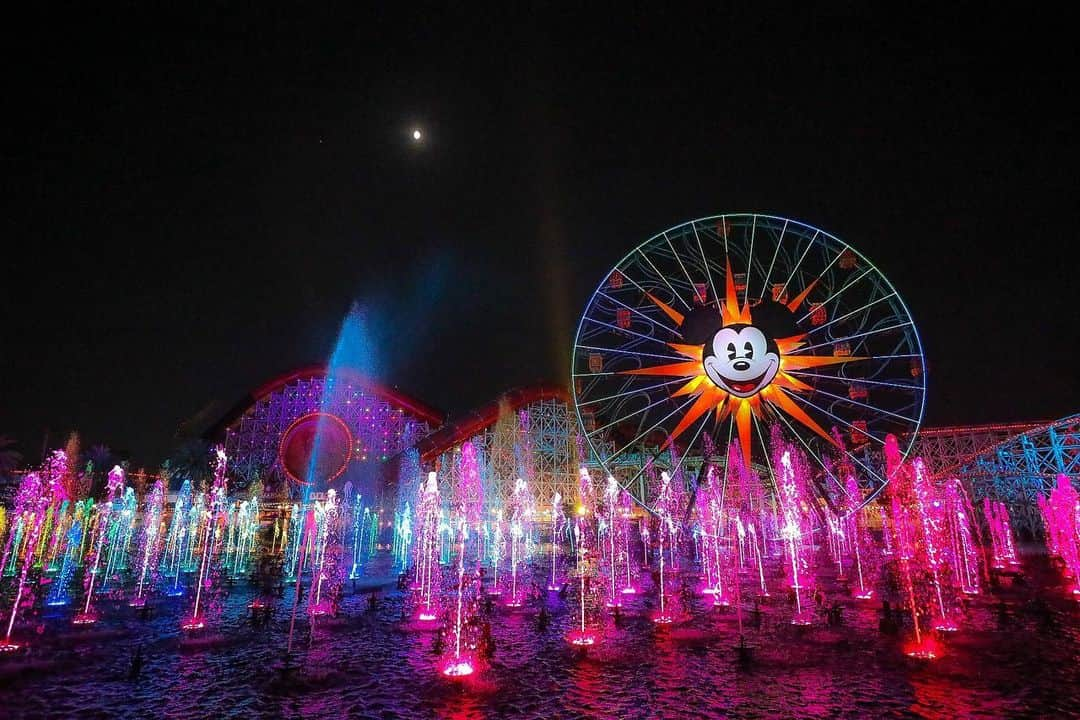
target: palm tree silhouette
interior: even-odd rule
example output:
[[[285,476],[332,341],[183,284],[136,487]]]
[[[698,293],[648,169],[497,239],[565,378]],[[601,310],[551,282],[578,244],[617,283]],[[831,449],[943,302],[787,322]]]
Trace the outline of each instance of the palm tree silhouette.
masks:
[[[16,450],[17,441],[12,436],[5,434],[0,434],[0,480],[9,481],[13,478],[13,473],[18,467],[22,460],[22,454]]]
[[[171,472],[170,477],[170,484],[181,484],[188,479],[196,490],[202,487],[212,474],[211,459],[211,447],[208,442],[200,438],[189,438],[179,445],[168,460]]]

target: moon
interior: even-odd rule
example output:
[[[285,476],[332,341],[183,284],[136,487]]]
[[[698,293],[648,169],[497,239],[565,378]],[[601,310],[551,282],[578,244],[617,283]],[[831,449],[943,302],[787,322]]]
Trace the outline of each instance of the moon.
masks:
[[[419,128],[414,128],[411,132],[411,137],[414,143],[418,143],[422,142],[424,136],[422,130]]]

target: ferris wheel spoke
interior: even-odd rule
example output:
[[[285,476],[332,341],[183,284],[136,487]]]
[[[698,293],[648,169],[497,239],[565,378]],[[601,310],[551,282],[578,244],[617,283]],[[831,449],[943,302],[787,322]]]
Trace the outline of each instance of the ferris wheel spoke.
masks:
[[[842,295],[846,291],[855,285],[868,275],[873,272],[872,268],[868,268],[856,277],[852,279],[822,302],[817,304],[817,308],[824,308],[831,302]],[[801,325],[813,312],[813,308],[797,320],[797,324]]]
[[[765,454],[767,465],[771,474],[772,472],[771,459],[769,458],[768,451],[764,443],[764,433],[760,433],[760,426],[756,417],[755,416],[754,421],[759,431],[759,441],[761,445],[763,453]],[[850,497],[850,494],[844,484],[837,482],[838,486],[846,497]],[[794,431],[789,424],[788,426]]]
[[[696,242],[703,261],[703,265],[712,294],[713,298],[718,298],[715,284],[713,278],[709,265],[709,262],[705,254],[698,231],[696,223],[692,223],[692,226]]]
[[[744,291],[744,302],[749,305],[750,291],[750,282],[753,268],[754,246],[756,233],[757,215],[754,215],[752,220],[750,238],[749,251],[746,260],[747,267]]]
[[[867,465],[856,455],[845,448],[843,451],[846,456],[858,465],[872,478],[880,484],[883,483],[883,479],[879,473]]]
[[[581,402],[580,401],[579,406],[585,406],[616,399],[637,394],[641,394],[667,386],[678,383],[684,383],[687,379],[680,377],[643,388],[635,388],[604,397]],[[628,379],[642,376],[635,376],[625,375]]]
[[[888,294],[875,299],[867,303],[862,306],[832,320],[815,327],[806,332],[805,335],[808,336],[818,332],[838,322],[840,322],[854,315],[864,312],[878,303],[888,300],[896,296],[895,290]]]
[[[868,466],[854,454],[845,448],[840,448],[844,455],[853,461],[858,465],[871,477],[880,483],[884,482],[879,473]],[[851,497],[844,485],[837,480],[837,484],[843,491],[846,496]]]
[[[628,305],[609,295],[601,291],[597,291],[598,295],[626,309],[651,323],[655,326],[663,329],[671,333],[676,336],[681,337],[681,333],[659,321],[642,312],[638,309]],[[642,290],[643,294],[646,291]]]
[[[831,393],[820,388],[816,388],[814,391],[851,405],[881,413],[894,417],[907,423],[914,424],[915,420],[887,410],[856,401],[853,399]]]
[[[668,397],[663,397],[642,408],[624,416],[619,417],[607,424],[588,433],[587,436],[591,436],[616,425],[645,412],[668,400]],[[687,404],[693,399],[692,395],[686,403]],[[677,408],[672,414],[673,414],[682,408]],[[661,423],[668,418],[665,418],[659,422]]]
[[[814,403],[805,397],[788,392],[782,388],[780,389],[785,395],[793,400],[798,401],[839,422],[854,432],[872,439],[876,442],[884,446],[884,441],[872,434],[864,430],[859,429],[849,422]],[[777,413],[782,417],[784,415]]]
[[[763,299],[763,297],[769,286],[772,271],[786,232],[789,222],[787,219],[785,221],[772,256],[758,300],[759,304]]]
[[[794,354],[804,354],[810,350],[833,345],[838,343],[869,336],[902,328],[913,324],[911,320],[906,320],[904,322],[884,328],[880,328],[844,337],[832,339],[831,341],[814,345],[799,348]],[[904,357],[897,354],[897,356],[879,356],[873,359],[879,359],[883,357]]]
[[[818,229],[807,244],[807,246],[793,268],[787,279],[784,283],[779,294],[782,297],[786,291],[789,284],[800,267],[803,260],[813,247],[820,233]]]
[[[689,287],[693,290],[695,286],[695,284],[682,261],[680,254],[675,250],[666,231],[663,234],[664,239],[672,253],[674,258],[685,276],[688,282]]]
[[[610,352],[620,354],[654,358],[682,362],[686,361],[686,357],[678,356],[661,355],[653,353],[644,353],[622,348],[610,347],[601,347],[585,345],[577,345],[579,349],[594,350],[600,352]]]
[[[638,247],[637,251],[645,260],[660,279],[668,288],[671,292],[674,298],[678,299],[688,310],[692,308],[672,286],[665,275],[659,271],[648,256]]]
[[[723,506],[726,493],[728,475],[730,464],[725,458],[724,474],[721,495],[721,506]],[[727,452],[726,458],[730,457],[731,444],[734,428],[734,422],[728,422],[728,435],[725,447],[725,452]],[[754,417],[752,413],[750,417]]]
[[[814,459],[824,472],[826,476],[839,486],[843,486],[828,468],[818,453],[814,451],[804,439],[801,434],[794,429],[783,413],[776,413],[789,429],[803,447],[808,455]]]
[[[847,384],[862,384],[894,388],[902,390],[913,391],[917,391],[923,388],[919,385],[898,383],[894,383],[863,378],[850,378],[837,375],[820,374],[801,370],[785,370],[786,374],[802,377],[808,377],[825,380],[831,380]]]
[[[687,446],[687,448],[691,448],[695,447],[705,427],[709,421],[709,417],[707,413],[706,416],[702,418],[694,435]],[[678,461],[672,471],[672,475],[680,471],[689,453],[680,453]]]
[[[811,289],[831,270],[833,266],[839,259],[843,253],[841,249],[832,259],[818,274],[811,282],[805,283],[803,292],[788,306],[793,312],[797,309],[800,303],[805,300]],[[786,291],[787,283],[784,288]]]
[[[655,342],[665,346],[669,345],[667,341],[654,336],[650,336],[635,332],[628,329],[619,327],[592,317],[584,318],[597,325],[603,326],[622,334],[634,336],[650,342]]]
[[[770,479],[775,478],[775,474],[771,464],[771,457],[768,449],[765,444],[765,434],[762,430],[761,425],[755,413],[752,417],[756,432],[759,441],[769,474]]]
[[[642,432],[636,437],[612,455],[616,457],[621,454],[651,432],[655,430],[672,417],[679,412],[683,410],[692,402],[697,398],[690,396],[683,404]],[[615,421],[615,424],[635,415],[640,414],[640,410],[630,415]],[[665,398],[649,406],[650,408],[661,402],[665,401],[669,398]]]

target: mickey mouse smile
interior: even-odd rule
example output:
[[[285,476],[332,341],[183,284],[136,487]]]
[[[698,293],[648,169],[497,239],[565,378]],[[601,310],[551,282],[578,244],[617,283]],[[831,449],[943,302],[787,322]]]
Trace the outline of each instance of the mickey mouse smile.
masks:
[[[744,393],[751,394],[762,385],[766,374],[764,373],[749,381],[739,381],[728,378],[722,378],[724,384],[728,386],[733,390],[739,393]]]
[[[753,325],[733,324],[721,328],[706,345],[703,360],[703,367],[710,380],[719,387],[738,397],[749,397],[759,392],[773,380],[779,368],[779,353],[775,342]]]

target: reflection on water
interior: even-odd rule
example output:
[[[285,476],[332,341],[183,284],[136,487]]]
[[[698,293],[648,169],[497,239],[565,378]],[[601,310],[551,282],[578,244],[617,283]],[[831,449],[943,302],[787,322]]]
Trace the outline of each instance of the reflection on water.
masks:
[[[183,601],[160,600],[156,616],[140,621],[127,607],[101,605],[107,619],[91,631],[76,632],[62,613],[46,618],[42,634],[34,636],[34,670],[17,672],[10,661],[0,661],[0,717],[255,717],[558,718],[569,717],[636,718],[707,716],[860,717],[942,717],[1075,716],[1080,713],[1080,670],[1076,661],[1080,609],[1062,593],[1040,558],[1028,559],[1032,582],[973,602],[962,631],[947,641],[945,657],[927,665],[902,656],[899,639],[880,635],[876,606],[848,602],[841,627],[795,628],[786,622],[791,613],[782,599],[765,606],[760,629],[745,629],[755,654],[752,664],[740,665],[735,649],[738,635],[734,611],[711,611],[701,602],[691,625],[659,630],[646,617],[647,596],[634,599],[619,628],[607,627],[602,644],[583,653],[568,646],[562,637],[573,624],[572,610],[554,601],[552,624],[540,632],[531,613],[499,613],[492,623],[497,646],[492,666],[479,676],[457,684],[435,675],[430,634],[406,632],[399,626],[404,595],[388,588],[377,610],[369,611],[363,594],[347,597],[344,617],[314,626],[299,621],[293,669],[282,669],[282,653],[288,628],[287,600],[281,600],[271,627],[254,629],[246,619],[251,590],[237,586],[226,601],[219,642],[214,647],[184,651],[179,644],[177,620]],[[131,653],[141,643],[146,661],[138,681],[128,680]],[[1045,599],[1045,612],[1032,603],[1037,596]],[[1001,618],[997,598],[1005,600],[1007,613]]]

